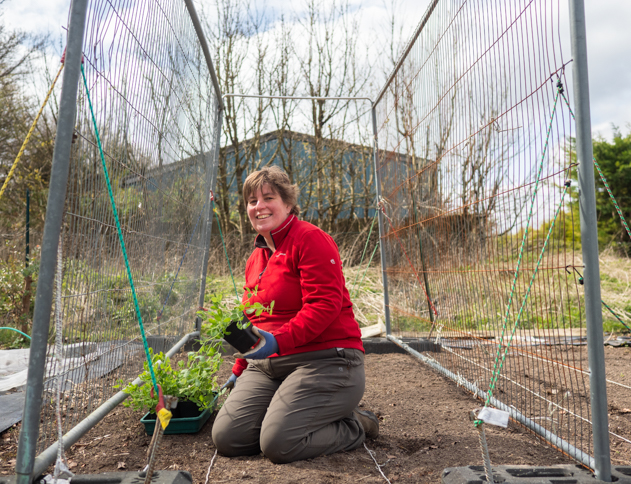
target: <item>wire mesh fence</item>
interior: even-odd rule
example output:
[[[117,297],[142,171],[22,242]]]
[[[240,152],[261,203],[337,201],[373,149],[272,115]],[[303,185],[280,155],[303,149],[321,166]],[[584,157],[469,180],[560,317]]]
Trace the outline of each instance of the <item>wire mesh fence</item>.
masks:
[[[115,393],[117,381],[127,382],[140,374],[145,356],[125,264],[127,258],[138,298],[138,304],[149,346],[164,352],[185,334],[192,331],[205,279],[205,259],[211,226],[210,198],[218,147],[220,94],[216,90],[189,10],[184,0],[138,1],[97,0],[89,2],[83,49],[82,77],[79,83],[75,127],[60,246],[62,258],[56,270],[60,278],[54,292],[55,318],[64,343],[63,360],[56,359],[53,344],[48,349],[44,403],[39,434],[38,452],[57,439],[54,397],[56,379],[61,377],[63,394],[61,412],[65,432]],[[119,223],[127,252],[122,251],[117,230]],[[119,216],[116,220],[108,191],[108,184]],[[53,324],[50,341],[55,339]],[[104,173],[102,157],[108,170]]]
[[[558,2],[543,0],[500,2],[444,0],[433,2],[376,103],[378,150],[377,171],[382,194],[380,205],[384,215],[384,249],[392,333],[399,337],[430,336],[440,343],[441,351],[431,357],[471,388],[492,389],[493,397],[583,453],[592,454],[589,391],[579,227],[576,179],[576,156],[573,148],[574,124],[570,111],[566,68],[571,61],[568,33],[562,27],[565,15]],[[499,376],[493,381],[494,370],[500,368]]]

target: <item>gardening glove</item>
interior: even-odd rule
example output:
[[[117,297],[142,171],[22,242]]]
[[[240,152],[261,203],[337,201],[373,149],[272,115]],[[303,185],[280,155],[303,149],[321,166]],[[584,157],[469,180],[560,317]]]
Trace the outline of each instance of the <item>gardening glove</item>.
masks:
[[[252,359],[264,359],[273,354],[278,353],[279,347],[275,337],[271,334],[254,326],[252,328],[252,333],[259,337],[259,342],[251,349],[245,353],[236,353],[235,358]]]
[[[222,390],[226,389],[231,390],[236,386],[236,382],[238,377],[233,373],[228,380],[220,389],[221,390]]]

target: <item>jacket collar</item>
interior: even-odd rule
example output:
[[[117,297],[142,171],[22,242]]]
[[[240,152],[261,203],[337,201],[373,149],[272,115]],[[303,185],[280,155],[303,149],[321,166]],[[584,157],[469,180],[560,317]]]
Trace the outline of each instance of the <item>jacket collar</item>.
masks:
[[[290,214],[287,218],[280,226],[271,232],[272,239],[274,242],[275,248],[278,249],[294,224],[293,223],[296,219],[296,215]],[[259,234],[255,240],[255,248],[268,248],[267,242],[263,236]]]

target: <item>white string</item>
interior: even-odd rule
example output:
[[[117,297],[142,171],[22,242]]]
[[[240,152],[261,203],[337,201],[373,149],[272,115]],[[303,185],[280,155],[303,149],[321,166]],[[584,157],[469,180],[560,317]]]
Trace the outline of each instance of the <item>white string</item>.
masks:
[[[500,377],[523,389],[546,402],[550,405],[556,407],[555,410],[559,409],[574,417],[583,421],[591,425],[592,421],[584,417],[573,412],[568,408],[562,406],[552,401],[535,391],[516,381],[511,379],[502,373]],[[442,346],[443,349],[460,358],[490,373],[491,369],[484,366],[460,354],[445,346]],[[610,434],[626,442],[631,443],[631,441],[609,430]],[[583,370],[570,367],[566,368],[577,370],[576,371],[588,373]],[[464,387],[459,378],[456,383]],[[531,417],[531,419],[544,418],[549,418],[547,417]],[[468,381],[464,378],[462,378],[463,381]],[[611,383],[616,383],[608,380],[607,381]]]
[[[591,421],[573,412],[568,408],[562,406],[554,402],[537,392],[501,373],[500,377],[519,387],[560,410],[561,410],[587,423],[591,424]],[[450,348],[443,346],[441,348],[459,358],[490,373],[492,372],[492,370],[454,351]]]
[[[523,351],[518,346],[511,346],[512,350],[518,352],[521,356],[532,359],[556,365],[582,374],[589,375],[590,372],[581,368],[574,367],[561,361],[554,360],[547,358],[542,357],[532,353]],[[606,382],[615,385],[628,389],[631,389],[631,386],[626,385],[606,378]]]
[[[212,458],[206,475],[205,484],[208,484],[210,472],[214,462],[217,455],[217,450],[216,448],[215,453]]]
[[[628,439],[617,434],[613,432],[609,431],[610,434],[626,442],[631,444],[631,440]]]
[[[74,475],[70,470],[67,462],[65,456],[63,444],[63,432],[61,412],[61,399],[63,375],[63,329],[61,313],[62,273],[62,236],[60,236],[57,253],[57,264],[55,278],[55,309],[54,313],[55,325],[55,356],[57,361],[56,392],[56,413],[58,436],[57,458],[54,469],[53,480],[54,484],[58,484],[57,483],[61,475],[68,483]]]
[[[363,444],[370,456],[374,462],[378,470],[381,474],[382,476],[388,484],[391,484],[391,482],[385,475],[381,469],[381,467],[386,464],[381,465],[379,464],[378,463],[374,456],[372,451],[367,447],[365,443]]]

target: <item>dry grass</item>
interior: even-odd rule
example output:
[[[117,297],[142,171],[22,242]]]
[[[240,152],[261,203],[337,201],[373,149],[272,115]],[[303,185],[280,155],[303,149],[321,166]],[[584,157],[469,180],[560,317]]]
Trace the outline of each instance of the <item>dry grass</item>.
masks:
[[[374,246],[370,245],[361,266],[355,265],[351,267],[349,261],[356,258],[358,263],[365,243],[366,232],[347,239],[340,247],[345,257],[344,273],[347,287],[354,305],[355,314],[360,326],[368,326],[384,320],[383,291],[380,268],[377,254],[370,267],[366,269],[367,260]],[[631,259],[619,256],[612,250],[607,249],[601,253],[600,259],[602,299],[616,312],[627,325],[631,326]],[[431,295],[438,305],[442,305],[442,318],[449,316],[463,318],[471,323],[489,310],[486,306],[492,305],[493,294],[481,294],[479,287],[470,293],[477,296],[463,304],[462,289],[454,293],[453,281],[442,283],[443,276],[434,274],[432,287],[442,287],[443,290]],[[396,276],[391,282],[390,288],[392,301],[398,301],[397,305],[412,317],[430,318],[426,305],[418,306],[419,296],[417,283],[397,284]],[[218,246],[211,257],[214,262],[209,265],[209,272],[216,271],[209,279],[207,292],[220,292],[226,295],[234,293],[222,247]],[[579,293],[570,294],[572,301],[552,298],[544,305],[537,299],[537,307],[541,310],[533,312],[544,320],[547,314],[555,314],[564,306],[566,313],[571,312],[573,320],[577,322],[581,319],[576,298],[583,291],[578,288]],[[560,292],[559,286],[567,275],[563,271],[547,281],[538,276],[530,296]],[[243,286],[243,263],[245,247],[234,240],[229,243],[229,251],[239,245],[243,253],[231,262],[238,292]],[[622,331],[626,329],[604,307],[603,316],[605,331]],[[512,273],[500,273],[501,280],[496,288],[495,298],[498,291],[508,298]],[[579,253],[573,258],[578,268],[583,263]],[[473,315],[470,310],[481,305],[485,306]],[[524,277],[524,288],[531,276],[527,273]],[[539,326],[534,320],[530,325]],[[562,260],[566,259],[561,255],[557,255]],[[550,283],[555,288],[551,292]],[[401,267],[407,266],[402,262]]]
[[[629,326],[631,326],[631,258],[622,257],[618,255],[612,250],[607,249],[599,256],[601,277],[601,296],[603,301]],[[620,323],[603,307],[603,319],[605,322],[605,330],[620,329]]]
[[[376,324],[379,320],[384,321],[383,289],[381,278],[381,271],[379,267],[357,267],[345,268],[344,273],[346,280],[346,286],[350,294],[356,318],[361,327]]]
[[[384,320],[383,301],[383,289],[380,276],[380,268],[376,267],[365,268],[365,267],[344,268],[344,273],[346,281],[346,286],[350,294],[356,318],[361,327],[376,324],[379,319]],[[211,294],[223,294],[228,302],[234,294],[234,288],[230,275],[213,275],[208,276],[206,288],[206,295],[207,299]],[[240,295],[245,281],[242,274],[235,274],[235,284]]]

